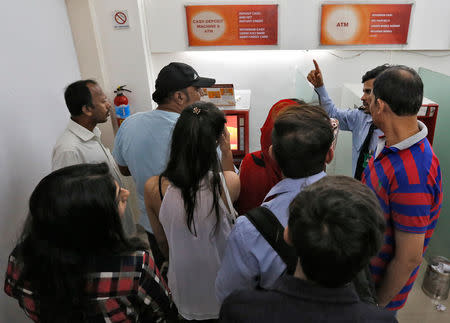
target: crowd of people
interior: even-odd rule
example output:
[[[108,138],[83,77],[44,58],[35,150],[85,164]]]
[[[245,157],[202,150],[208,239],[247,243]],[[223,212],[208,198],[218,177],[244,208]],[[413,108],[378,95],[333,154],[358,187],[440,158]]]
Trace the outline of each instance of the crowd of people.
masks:
[[[66,88],[65,98],[71,117],[68,126],[55,145],[52,160],[53,172],[40,181],[30,197],[29,212],[22,234],[9,259],[4,290],[10,296],[16,298],[28,317],[37,322],[338,322],[396,322],[396,312],[404,306],[439,216],[442,200],[441,169],[427,137],[427,127],[416,118],[423,98],[423,84],[418,74],[408,67],[383,65],[366,72],[362,78],[363,92],[361,109],[338,109],[327,94],[319,64],[314,60],[314,68],[307,77],[319,96],[320,104],[316,105],[297,99],[284,99],[273,105],[261,130],[261,150],[246,155],[236,173],[224,113],[213,104],[200,101],[203,87],[214,85],[215,79],[202,77],[188,64],[174,62],[164,67],[157,76],[153,98],[158,105],[157,109],[129,116],[118,129],[112,154],[102,143],[97,124],[107,121],[111,106],[100,86],[93,80],[79,80]],[[343,176],[326,176],[326,165],[333,160],[338,127],[353,133],[352,166],[354,178]],[[129,193],[122,183],[120,174],[133,177],[137,187],[140,215],[138,227],[143,228],[144,235],[137,235],[133,212],[127,203]]]

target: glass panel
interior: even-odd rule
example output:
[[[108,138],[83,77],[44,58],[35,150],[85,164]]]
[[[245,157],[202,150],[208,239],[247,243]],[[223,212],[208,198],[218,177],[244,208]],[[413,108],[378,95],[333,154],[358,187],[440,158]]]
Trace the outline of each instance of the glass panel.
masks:
[[[450,76],[420,67],[419,72],[424,84],[424,96],[434,101],[439,104],[433,147],[435,153],[439,159],[441,167],[444,197],[443,198],[442,207],[439,220],[427,252],[427,259],[434,255],[450,256],[450,235],[447,233],[450,232],[450,152],[449,148],[450,128],[450,97],[448,93],[450,89]]]

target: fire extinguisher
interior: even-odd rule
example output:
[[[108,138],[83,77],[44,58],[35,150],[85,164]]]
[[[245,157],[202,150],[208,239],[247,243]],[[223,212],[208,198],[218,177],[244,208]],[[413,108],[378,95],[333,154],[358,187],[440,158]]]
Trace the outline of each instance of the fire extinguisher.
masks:
[[[126,90],[126,85],[122,85],[122,86],[117,87],[117,89],[113,92],[117,94],[114,100],[114,102],[115,110],[118,124],[119,128],[121,124],[130,114],[130,107],[128,103],[128,99],[123,93],[124,91],[131,92],[133,92],[127,89]]]

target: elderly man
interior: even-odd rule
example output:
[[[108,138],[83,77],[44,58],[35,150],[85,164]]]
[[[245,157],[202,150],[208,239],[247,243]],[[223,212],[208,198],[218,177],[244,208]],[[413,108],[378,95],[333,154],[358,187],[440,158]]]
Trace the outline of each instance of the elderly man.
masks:
[[[427,127],[417,119],[417,114],[421,106],[423,97],[423,84],[418,74],[412,69],[405,66],[394,66],[381,73],[375,80],[370,102],[370,111],[374,124],[384,132],[384,136],[379,143],[373,157],[364,171],[362,180],[375,192],[380,202],[388,226],[385,235],[384,244],[379,254],[371,261],[371,268],[377,287],[377,297],[380,305],[394,311],[403,307],[414,282],[424,253],[431,238],[440,213],[442,198],[441,172],[439,162],[427,138]]]

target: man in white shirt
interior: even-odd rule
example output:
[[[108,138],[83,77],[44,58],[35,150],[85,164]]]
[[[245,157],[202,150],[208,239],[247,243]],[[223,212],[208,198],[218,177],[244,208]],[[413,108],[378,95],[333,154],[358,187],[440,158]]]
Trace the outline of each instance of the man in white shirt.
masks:
[[[103,162],[107,163],[113,176],[120,184],[121,182],[118,168],[108,148],[101,143],[101,134],[100,130],[97,126],[98,123],[103,123],[107,121],[110,113],[111,105],[101,88],[94,80],[80,80],[69,85],[66,89],[64,94],[67,107],[71,115],[68,126],[58,139],[54,147],[52,157],[52,170],[83,163],[99,163]],[[122,221],[125,232],[129,235],[135,234],[135,225],[132,212],[128,206]]]

